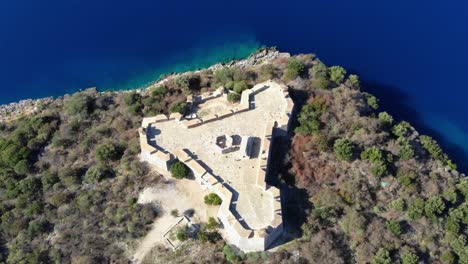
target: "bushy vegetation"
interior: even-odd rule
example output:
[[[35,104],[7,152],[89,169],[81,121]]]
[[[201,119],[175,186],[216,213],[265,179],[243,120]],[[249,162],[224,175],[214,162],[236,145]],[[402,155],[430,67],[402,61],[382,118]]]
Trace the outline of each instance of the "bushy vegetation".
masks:
[[[157,261],[183,262],[196,251],[195,259],[208,263],[236,262],[307,263],[468,263],[467,239],[468,211],[468,182],[435,141],[427,136],[420,136],[408,122],[396,120],[386,112],[377,113],[379,99],[362,91],[359,78],[336,66],[329,67],[311,55],[299,55],[291,58],[281,58],[258,67],[223,67],[213,72],[207,71],[175,76],[145,92],[103,93],[89,90],[52,101],[30,116],[7,123],[0,128],[0,263],[89,263],[126,262],[125,244],[145,235],[157,214],[153,206],[136,203],[138,194],[144,187],[157,184],[159,177],[137,158],[139,146],[135,130],[141,123],[142,116],[177,112],[186,96],[212,90],[222,86],[231,90],[231,101],[239,100],[240,93],[260,80],[273,79],[286,82],[299,110],[298,121],[288,154],[283,163],[274,163],[280,178],[271,181],[288,192],[283,198],[283,217],[290,217],[284,223],[288,234],[302,234],[301,239],[293,241],[277,252],[244,254],[232,246],[223,244],[216,230],[222,226],[213,218],[200,225],[200,230],[194,235],[182,229],[178,237],[186,244],[177,252],[156,248]],[[221,204],[221,199],[215,193],[204,197],[207,204]],[[188,168],[183,167],[181,175],[187,176]]]
[[[310,99],[306,101],[298,115],[298,125],[291,145],[289,165],[294,176],[294,185],[306,189],[312,203],[311,210],[302,226],[303,242],[295,244],[300,251],[301,257],[312,263],[346,263],[350,260],[357,263],[406,263],[454,261],[454,263],[466,263],[466,221],[465,212],[468,183],[459,172],[453,171],[456,167],[433,139],[426,136],[419,136],[415,129],[406,121],[397,121],[387,112],[376,113],[380,102],[375,96],[359,90],[366,88],[360,86],[358,77],[346,76],[346,71],[336,67],[327,67],[318,60],[307,60],[298,55],[308,70],[308,77],[303,76],[289,82],[290,86],[306,92],[312,98],[322,98],[326,106],[322,112],[310,105]],[[318,252],[327,252],[326,257]]]
[[[222,201],[222,200],[219,196],[214,193],[210,193],[204,197],[204,200],[205,204],[210,205],[221,205]]]
[[[347,161],[351,161],[353,157],[354,149],[354,143],[347,139],[337,139],[334,144],[334,151],[338,159]]]
[[[236,103],[240,101],[241,97],[241,95],[235,92],[229,92],[227,96],[227,100],[232,103]]]
[[[303,75],[305,71],[305,67],[303,62],[296,58],[291,58],[288,62],[286,68],[284,72],[283,78],[287,81],[288,80],[292,80],[298,77],[299,76]]]
[[[170,170],[172,177],[176,178],[177,179],[182,179],[187,177],[190,171],[189,169],[183,162],[177,161],[171,165]]]
[[[158,177],[149,174],[146,165],[137,160],[138,144],[134,137],[135,126],[141,120],[128,109],[142,98],[134,93],[122,95],[108,93],[100,94],[92,89],[49,102],[31,116],[7,123],[4,130],[0,134],[0,226],[1,246],[0,263],[39,263],[108,262],[112,259],[127,259],[124,250],[116,246],[117,243],[126,243],[145,234],[156,216],[156,210],[150,205],[141,205],[134,202],[139,190],[149,183],[157,183]]]

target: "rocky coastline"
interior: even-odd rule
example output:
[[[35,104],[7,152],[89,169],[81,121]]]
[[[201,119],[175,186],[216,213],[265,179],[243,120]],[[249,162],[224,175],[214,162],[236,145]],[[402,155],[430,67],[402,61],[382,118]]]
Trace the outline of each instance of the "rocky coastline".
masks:
[[[0,105],[0,122],[5,122],[33,113],[38,110],[40,105],[54,100],[53,96],[44,98],[36,99],[26,99],[6,104]],[[279,52],[275,47],[269,47],[265,48],[261,48],[246,58],[239,60],[233,60],[226,63],[216,63],[206,69],[214,71],[225,66],[234,66],[242,68],[245,68],[266,63],[279,57],[289,57],[290,53],[285,53]],[[200,72],[202,69],[181,73],[172,73],[168,74],[144,88],[135,90],[142,91],[161,84],[168,80],[182,75]],[[124,93],[132,90],[113,91],[119,93]],[[101,92],[107,92],[106,90]]]

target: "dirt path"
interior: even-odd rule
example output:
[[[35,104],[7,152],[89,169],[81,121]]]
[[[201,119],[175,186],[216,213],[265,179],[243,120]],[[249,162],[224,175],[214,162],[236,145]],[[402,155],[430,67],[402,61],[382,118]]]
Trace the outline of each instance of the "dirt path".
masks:
[[[208,206],[204,204],[204,196],[209,193],[202,189],[200,185],[194,180],[185,180],[170,181],[166,184],[157,188],[147,188],[141,192],[138,201],[140,203],[155,203],[159,205],[162,210],[161,214],[155,221],[151,230],[140,242],[137,247],[132,259],[133,263],[140,263],[151,250],[154,246],[159,245],[167,246],[162,236],[179,218],[171,215],[171,210],[178,210],[179,216],[183,214],[185,210],[192,209],[196,212],[191,219],[192,222],[206,222],[210,216],[216,217],[217,207]]]

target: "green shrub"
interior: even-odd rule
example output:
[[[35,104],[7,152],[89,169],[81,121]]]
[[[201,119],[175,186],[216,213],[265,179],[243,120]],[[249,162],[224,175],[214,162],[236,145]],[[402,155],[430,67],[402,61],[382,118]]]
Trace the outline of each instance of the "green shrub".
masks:
[[[327,89],[329,87],[330,83],[331,82],[327,79],[323,77],[319,77],[319,78],[313,80],[312,83],[316,88],[321,89]]]
[[[443,201],[440,197],[436,196],[433,196],[428,199],[425,204],[425,213],[427,217],[431,218],[435,217],[439,215],[444,211],[445,207],[445,205]]]
[[[353,157],[354,149],[354,145],[350,140],[346,139],[337,139],[334,144],[334,151],[338,159],[347,161],[351,161]]]
[[[275,76],[276,69],[274,65],[272,64],[265,64],[260,67],[260,74],[261,80],[266,80],[274,78]]]
[[[234,92],[237,92],[235,93],[241,94],[243,91],[248,89],[249,88],[247,83],[244,81],[240,81],[236,83],[235,83],[233,87]]]
[[[395,220],[388,220],[386,223],[386,228],[390,231],[396,236],[398,236],[400,235],[402,231],[401,230],[401,226],[399,221]]]
[[[450,251],[447,250],[442,253],[440,259],[444,264],[454,264],[455,262],[455,258],[454,254]]]
[[[331,81],[339,85],[340,84],[342,83],[344,79],[346,74],[346,70],[343,67],[339,66],[332,66],[328,68],[329,72],[329,77]]]
[[[444,160],[444,153],[437,142],[433,139],[430,137],[425,135],[421,135],[420,138],[421,143],[422,145],[429,153],[434,159]]]
[[[235,82],[233,81],[228,81],[225,85],[226,90],[227,89],[232,90],[234,89]]]
[[[468,200],[468,179],[464,178],[460,180],[460,182],[456,185],[457,191],[458,189],[463,196],[464,196],[465,200]]]
[[[88,169],[85,174],[84,178],[84,182],[87,183],[96,183],[106,178],[109,178],[114,176],[114,172],[111,168],[104,166],[100,165],[96,165]]]
[[[241,259],[234,251],[230,245],[226,244],[223,249],[223,253],[225,257],[228,262],[233,263],[240,261]]]
[[[170,113],[177,113],[184,114],[186,112],[187,104],[185,102],[181,101],[176,101],[178,102],[173,102],[170,107],[169,110]]]
[[[378,114],[378,118],[379,122],[381,125],[386,127],[392,125],[393,121],[393,117],[389,114],[386,112],[381,112]]]
[[[390,252],[386,249],[384,248],[380,248],[376,253],[373,258],[372,260],[372,264],[392,264],[393,262],[390,256]]]
[[[125,94],[123,98],[125,103],[127,106],[131,106],[139,103],[140,105],[141,103],[141,95],[138,93],[134,91],[132,91],[130,92]]]
[[[399,198],[397,199],[392,201],[389,205],[389,207],[395,209],[397,211],[401,212],[405,210],[405,205],[406,207],[405,200],[401,198]]]
[[[452,204],[453,204],[457,203],[458,199],[458,195],[456,191],[457,190],[451,189],[447,189],[442,195],[442,196],[444,199]]]
[[[315,132],[319,131],[321,127],[321,123],[319,119],[320,115],[316,110],[316,106],[314,104],[310,103],[303,106],[300,113],[298,117],[299,126],[295,129],[295,132],[298,133],[305,135],[310,135]]]
[[[208,222],[206,226],[207,229],[209,230],[216,229],[219,225],[219,224],[214,217],[209,217]]]
[[[162,98],[163,97],[167,94],[168,90],[164,85],[160,85],[151,90],[151,92],[150,92],[152,97]]]
[[[399,153],[400,160],[405,161],[410,159],[414,157],[415,155],[415,151],[413,147],[406,138],[401,137],[398,140],[400,148]]]
[[[91,113],[93,111],[92,107],[93,99],[88,95],[84,92],[80,92],[72,95],[65,105],[65,108],[68,114],[74,115],[78,114],[87,115]]]
[[[416,220],[422,217],[424,213],[425,207],[425,203],[423,199],[418,197],[416,197],[411,201],[409,205],[407,214],[410,219]]]
[[[379,101],[375,96],[369,93],[365,92],[363,93],[366,98],[367,105],[373,109],[376,110],[379,108],[378,100]]]
[[[293,57],[294,58],[289,59],[286,69],[283,76],[285,80],[292,80],[296,78],[301,76],[304,73],[305,69],[303,62],[298,59]]]
[[[349,75],[347,80],[346,82],[348,85],[349,86],[355,89],[360,89],[360,81],[358,76],[353,74],[352,74],[350,75]]]
[[[177,229],[176,234],[176,238],[181,241],[186,241],[188,239],[187,228],[185,227],[181,227]]]
[[[205,204],[210,205],[220,205],[222,202],[221,198],[217,195],[214,193],[210,193],[204,197],[204,200]]]
[[[408,250],[403,250],[403,251],[400,256],[402,263],[403,264],[417,264],[419,260],[419,257],[414,253]]]
[[[232,103],[235,103],[240,101],[241,97],[241,95],[237,93],[233,92],[229,92],[227,96],[227,100]]]
[[[410,124],[409,123],[405,121],[401,121],[401,122],[394,126],[392,129],[393,134],[397,136],[398,137],[406,137],[410,131],[411,127],[412,128]]]
[[[314,65],[310,70],[309,74],[315,79],[322,78],[328,80],[328,69],[326,65],[321,62],[318,62],[320,63]]]
[[[96,147],[96,157],[98,161],[106,163],[111,161],[115,161],[120,159],[123,154],[123,147],[120,145],[113,143],[109,142],[111,143],[104,143]]]
[[[172,177],[176,178],[177,179],[182,179],[187,177],[189,173],[189,168],[183,163],[179,161],[178,161],[171,165],[170,169]]]

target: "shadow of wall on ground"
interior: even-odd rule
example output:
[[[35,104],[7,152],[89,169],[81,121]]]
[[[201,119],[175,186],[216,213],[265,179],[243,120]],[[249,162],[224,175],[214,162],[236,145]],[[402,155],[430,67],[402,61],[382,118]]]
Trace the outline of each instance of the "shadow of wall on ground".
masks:
[[[302,236],[302,232],[301,228],[302,224],[306,222],[308,213],[311,208],[311,204],[309,201],[309,195],[305,189],[301,189],[295,186],[294,175],[289,174],[290,165],[287,154],[289,150],[291,142],[290,137],[275,137],[275,142],[272,146],[271,158],[268,175],[266,180],[268,184],[279,188],[281,193],[282,207],[283,223],[284,231],[282,236],[269,247],[275,247],[289,242]]]
[[[449,155],[450,159],[458,165],[458,171],[464,173],[468,172],[468,163],[465,162],[468,160],[468,154],[460,147],[445,140],[442,134],[424,125],[422,117],[412,105],[407,94],[399,88],[375,82],[363,81],[362,84],[362,91],[368,91],[380,99],[379,104],[379,111],[386,111],[394,117],[397,122],[404,120],[410,122],[420,134],[429,135],[438,141],[444,151]]]

